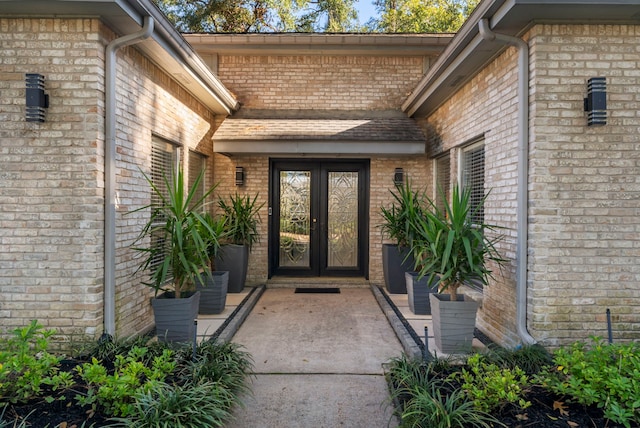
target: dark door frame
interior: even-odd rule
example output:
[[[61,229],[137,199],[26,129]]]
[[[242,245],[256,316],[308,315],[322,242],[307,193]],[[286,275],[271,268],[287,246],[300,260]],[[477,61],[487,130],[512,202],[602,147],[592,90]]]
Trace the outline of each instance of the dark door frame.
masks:
[[[269,185],[268,254],[268,277],[275,275],[302,276],[325,276],[329,277],[350,276],[362,276],[368,279],[369,241],[369,195],[370,159],[342,159],[320,158],[305,159],[297,158],[272,158],[269,163]],[[359,171],[358,190],[359,195],[358,214],[358,268],[353,270],[327,269],[326,224],[317,225],[318,233],[312,233],[311,249],[320,253],[314,253],[309,257],[315,257],[316,264],[312,263],[312,269],[286,269],[278,268],[279,242],[279,199],[279,187],[279,171],[285,169],[296,170],[311,169],[317,175],[316,180],[312,181],[311,191],[317,195],[318,202],[312,209],[318,210],[312,213],[316,218],[325,219],[327,207],[326,183],[328,171],[340,171],[345,169]]]

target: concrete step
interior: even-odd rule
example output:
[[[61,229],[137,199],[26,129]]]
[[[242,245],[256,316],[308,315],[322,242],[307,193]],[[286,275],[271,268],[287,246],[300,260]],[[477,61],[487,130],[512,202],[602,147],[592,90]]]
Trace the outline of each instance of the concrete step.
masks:
[[[268,280],[266,284],[266,288],[324,288],[328,287],[345,288],[369,288],[369,281],[362,277],[292,277],[276,276]]]

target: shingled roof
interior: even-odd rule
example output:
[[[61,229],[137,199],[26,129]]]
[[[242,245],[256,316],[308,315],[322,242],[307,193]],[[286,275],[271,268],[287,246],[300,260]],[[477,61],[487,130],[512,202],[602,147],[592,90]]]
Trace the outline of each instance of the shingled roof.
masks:
[[[393,117],[395,118],[349,119],[301,119],[227,118],[213,135],[214,151],[225,153],[261,153],[338,154],[425,154],[425,137],[420,128],[414,120],[406,117]]]

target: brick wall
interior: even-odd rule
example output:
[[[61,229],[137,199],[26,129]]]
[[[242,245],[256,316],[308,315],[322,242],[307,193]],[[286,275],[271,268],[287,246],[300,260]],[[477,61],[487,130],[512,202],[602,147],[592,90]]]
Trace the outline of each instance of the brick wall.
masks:
[[[0,315],[2,331],[8,331],[38,318],[46,327],[60,329],[60,340],[68,339],[68,335],[99,334],[102,317],[103,231],[102,141],[103,137],[103,105],[102,101],[104,52],[97,20],[56,19],[0,19],[0,192],[2,200],[0,204]],[[39,73],[45,75],[45,86],[51,100],[45,123],[25,122],[25,73]]]
[[[605,309],[611,307],[615,339],[639,339],[640,321],[637,308],[640,246],[638,242],[640,198],[637,127],[640,123],[638,74],[640,26],[590,26],[538,25],[524,37],[529,41],[531,66],[530,95],[529,242],[528,327],[533,336],[545,345],[554,347],[595,334],[606,337]],[[477,325],[492,338],[508,345],[519,342],[515,330],[516,152],[517,143],[516,111],[516,49],[509,48],[485,68],[425,122],[432,154],[452,149],[452,160],[456,158],[459,147],[479,136],[484,136],[486,154],[485,179],[491,194],[487,202],[486,221],[505,227],[501,251],[511,261],[486,290]],[[587,78],[607,76],[609,123],[603,127],[587,127],[583,107]]]
[[[218,65],[218,75],[228,88],[237,95],[243,108],[264,109],[378,110],[392,109],[397,110],[422,77],[424,59],[419,57],[332,56],[324,55],[261,56],[236,56],[220,55]]]
[[[551,345],[558,345],[593,334],[606,337],[606,309],[611,308],[614,338],[639,340],[640,336],[640,216],[640,146],[638,136],[640,121],[640,54],[637,47],[640,43],[640,26],[598,25],[539,25],[531,31],[531,42],[535,89],[532,100],[531,193],[530,217],[531,262],[530,322],[535,335]],[[588,128],[583,108],[587,79],[600,76],[607,78],[608,125]]]
[[[59,329],[60,342],[78,336],[94,337],[102,333],[104,260],[104,48],[114,35],[96,19],[0,19],[0,122],[0,194],[0,308],[1,330],[5,332],[36,319],[48,327]],[[149,203],[149,187],[139,171],[149,172],[151,136],[156,134],[181,145],[183,155],[191,148],[213,157],[210,139],[216,123],[212,114],[133,47],[118,51],[117,78],[117,136],[116,293],[117,333],[122,336],[142,332],[152,325],[149,290],[139,284],[143,278],[131,276],[138,264],[130,247],[144,222],[144,214],[124,215],[129,211]],[[45,123],[27,123],[24,118],[25,88],[24,75],[28,72],[43,73],[50,102]],[[213,168],[209,169],[208,183],[213,183]]]
[[[477,325],[493,339],[508,345],[516,343],[515,322],[515,266],[517,171],[517,130],[516,126],[517,108],[517,51],[512,48],[507,50],[485,68],[439,109],[425,121],[430,155],[434,156],[449,151],[451,162],[451,183],[456,183],[458,172],[458,159],[461,149],[473,142],[483,139],[485,147],[485,186],[491,190],[485,206],[485,219],[487,223],[501,226],[504,237],[499,246],[502,255],[511,261],[501,269],[494,269],[496,280],[482,292],[484,297]]]

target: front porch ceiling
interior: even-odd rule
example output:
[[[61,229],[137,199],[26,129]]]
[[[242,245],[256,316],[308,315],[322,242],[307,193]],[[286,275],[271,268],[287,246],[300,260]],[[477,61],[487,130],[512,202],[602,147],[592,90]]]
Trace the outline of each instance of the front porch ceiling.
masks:
[[[303,119],[227,118],[213,135],[214,152],[232,155],[237,154],[300,155],[417,155],[425,153],[425,137],[415,120],[405,117],[396,118],[318,119]]]

